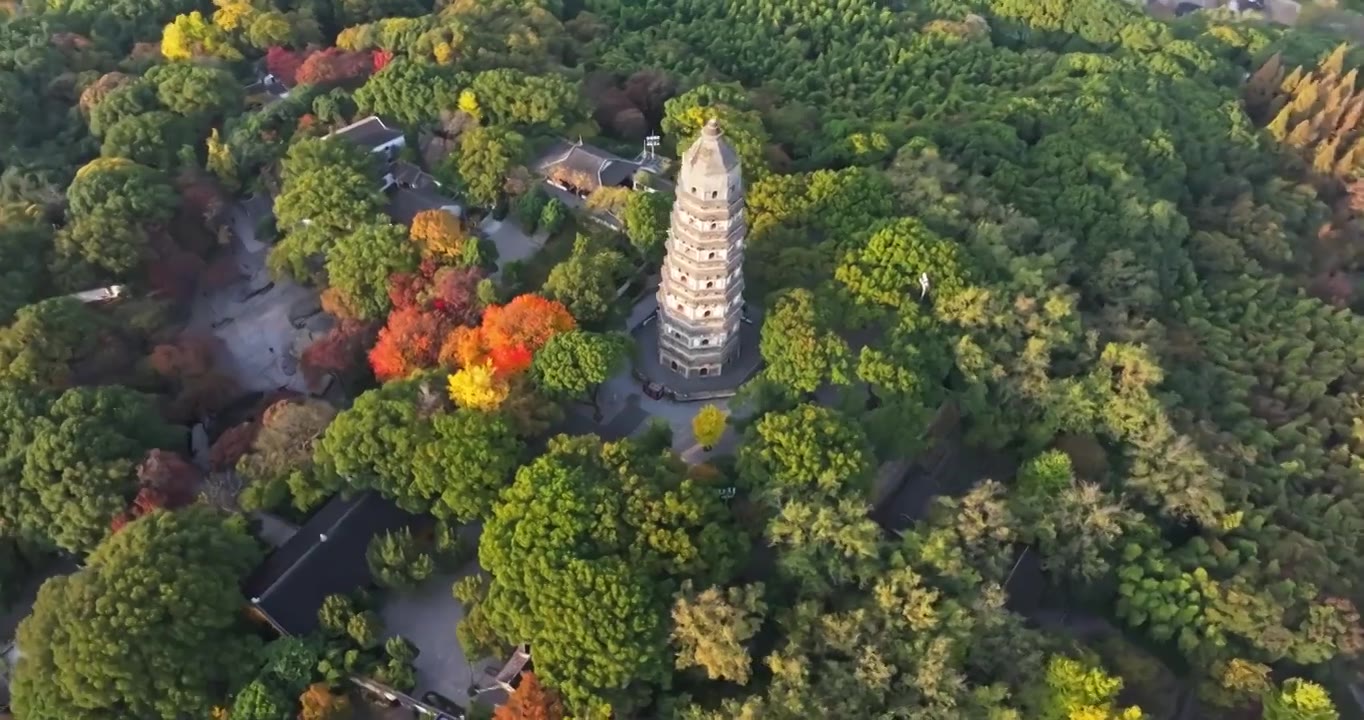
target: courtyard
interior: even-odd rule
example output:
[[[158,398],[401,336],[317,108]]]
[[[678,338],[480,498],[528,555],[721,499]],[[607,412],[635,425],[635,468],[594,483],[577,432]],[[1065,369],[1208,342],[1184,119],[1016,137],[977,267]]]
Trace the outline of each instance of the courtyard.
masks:
[[[246,392],[267,392],[283,389],[306,393],[309,389],[298,370],[297,354],[306,344],[307,338],[325,331],[333,321],[322,313],[317,292],[287,279],[272,279],[266,266],[269,247],[257,237],[257,225],[271,213],[269,196],[258,196],[235,205],[230,213],[234,239],[230,250],[238,272],[235,280],[218,289],[203,291],[195,298],[188,327],[191,333],[216,336],[221,342],[220,365]]]

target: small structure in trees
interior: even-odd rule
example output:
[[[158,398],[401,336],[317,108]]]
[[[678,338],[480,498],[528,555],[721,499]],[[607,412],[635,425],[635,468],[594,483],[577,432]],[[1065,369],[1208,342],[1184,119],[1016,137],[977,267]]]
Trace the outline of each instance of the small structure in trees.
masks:
[[[391,128],[376,116],[369,116],[333,131],[327,137],[343,138],[372,153],[381,153],[390,160],[395,159],[397,151],[406,145],[406,137],[401,129]]]
[[[581,140],[570,142],[565,140],[554,144],[534,164],[534,169],[553,187],[585,198],[602,187],[632,187],[635,173],[641,169],[639,163],[622,158],[606,150],[585,144]]]

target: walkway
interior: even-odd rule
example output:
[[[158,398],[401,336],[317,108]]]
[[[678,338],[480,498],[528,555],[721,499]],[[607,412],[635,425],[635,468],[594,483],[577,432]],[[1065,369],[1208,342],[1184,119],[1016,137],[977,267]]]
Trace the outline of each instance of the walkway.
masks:
[[[546,237],[542,232],[533,236],[528,235],[514,221],[508,220],[498,221],[489,216],[479,226],[480,231],[494,243],[498,252],[498,272],[509,263],[527,260],[538,252],[543,247]]]

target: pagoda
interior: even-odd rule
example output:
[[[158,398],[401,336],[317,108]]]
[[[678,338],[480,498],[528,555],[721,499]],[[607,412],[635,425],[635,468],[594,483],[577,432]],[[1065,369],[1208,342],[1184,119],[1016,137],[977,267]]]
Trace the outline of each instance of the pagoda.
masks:
[[[662,366],[688,378],[720,375],[739,353],[740,325],[743,313],[743,252],[746,228],[740,159],[714,118],[706,123],[699,137],[682,156],[657,298],[659,310],[659,359]]]

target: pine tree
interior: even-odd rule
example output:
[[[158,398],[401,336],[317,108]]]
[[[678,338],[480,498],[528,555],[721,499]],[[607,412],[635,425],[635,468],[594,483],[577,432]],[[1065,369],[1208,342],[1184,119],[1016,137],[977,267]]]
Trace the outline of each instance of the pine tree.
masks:
[[[1319,68],[1320,72],[1326,77],[1338,77],[1342,74],[1346,55],[1349,49],[1348,43],[1343,42],[1334,48],[1330,54],[1320,63]]]
[[[1364,135],[1355,139],[1344,153],[1340,155],[1335,168],[1334,177],[1349,178],[1360,174],[1361,166],[1364,166]]]
[[[1247,81],[1245,94],[1247,105],[1253,110],[1262,114],[1283,82],[1284,73],[1281,54],[1275,52]]]
[[[1291,147],[1301,149],[1307,147],[1313,139],[1313,135],[1310,120],[1303,120],[1296,125],[1287,137],[1285,143]]]
[[[1360,122],[1364,117],[1364,95],[1351,97],[1346,103],[1344,112],[1337,126],[1337,131],[1342,134],[1352,134],[1360,129]]]
[[[1323,176],[1332,176],[1336,167],[1336,158],[1340,140],[1339,136],[1333,136],[1317,146],[1314,152],[1313,163],[1313,170]]]
[[[1320,95],[1320,84],[1316,78],[1309,76],[1293,92],[1293,98],[1290,104],[1296,114],[1302,115],[1310,113],[1317,103]]]
[[[1292,113],[1291,108],[1285,106],[1275,115],[1273,119],[1266,128],[1270,135],[1277,141],[1281,143],[1286,141],[1289,131],[1289,125]]]
[[[1284,79],[1280,86],[1280,91],[1286,94],[1290,94],[1296,91],[1303,79],[1305,74],[1302,67],[1300,66],[1294,68]]]

